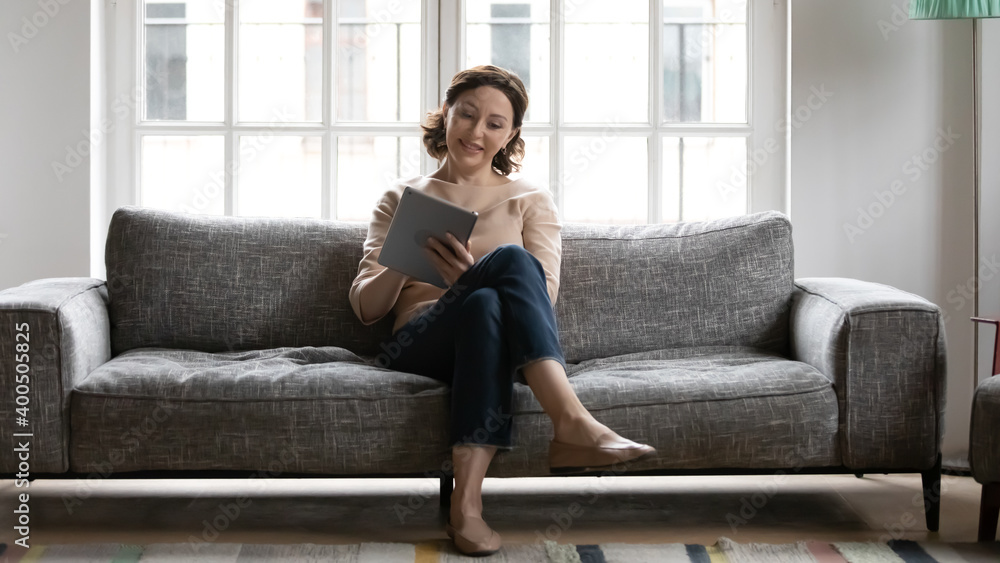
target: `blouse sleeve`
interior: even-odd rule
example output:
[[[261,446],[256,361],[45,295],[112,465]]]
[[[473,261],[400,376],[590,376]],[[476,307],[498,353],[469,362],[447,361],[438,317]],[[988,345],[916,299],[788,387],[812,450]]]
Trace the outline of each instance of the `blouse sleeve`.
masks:
[[[523,226],[522,235],[523,245],[542,265],[545,272],[547,287],[551,303],[554,307],[557,299],[560,280],[561,252],[561,233],[562,225],[559,219],[556,205],[549,191],[544,189],[539,189],[534,197],[528,199],[526,207],[523,212]]]
[[[399,201],[399,192],[395,187],[383,193],[373,210],[368,229],[367,237],[363,245],[363,256],[360,262],[357,274],[349,291],[349,300],[356,315],[364,325],[371,325],[383,318],[385,314],[368,322],[364,322],[360,305],[360,289],[363,282],[368,279],[373,277],[386,268],[377,262],[386,235]]]

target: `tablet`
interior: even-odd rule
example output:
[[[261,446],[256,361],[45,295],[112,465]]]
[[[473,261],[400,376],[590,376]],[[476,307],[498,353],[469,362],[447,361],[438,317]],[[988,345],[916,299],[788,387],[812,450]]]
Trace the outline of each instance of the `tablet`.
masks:
[[[377,261],[382,265],[443,289],[449,288],[423,250],[428,236],[434,236],[442,241],[447,241],[447,232],[451,232],[464,247],[478,218],[478,212],[467,210],[453,203],[406,186],[393,217]]]

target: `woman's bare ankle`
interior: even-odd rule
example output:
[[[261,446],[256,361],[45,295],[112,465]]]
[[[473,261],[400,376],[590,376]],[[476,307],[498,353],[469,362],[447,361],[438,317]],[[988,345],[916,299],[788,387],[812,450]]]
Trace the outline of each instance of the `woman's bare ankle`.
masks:
[[[588,413],[584,415],[570,415],[562,418],[555,427],[555,432],[554,439],[559,442],[580,445],[595,445],[599,437],[605,433],[611,431],[608,427],[599,422]]]
[[[470,516],[481,517],[482,511],[481,496],[478,500],[469,495],[468,497],[457,490],[453,494],[450,509],[450,515],[452,519],[452,524],[457,525],[461,522],[455,521]]]

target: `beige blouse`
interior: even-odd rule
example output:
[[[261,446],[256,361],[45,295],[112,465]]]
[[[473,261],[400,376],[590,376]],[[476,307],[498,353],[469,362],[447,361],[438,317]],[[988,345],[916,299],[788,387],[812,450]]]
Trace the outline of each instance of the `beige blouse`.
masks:
[[[497,186],[460,185],[422,176],[398,180],[379,199],[373,211],[357,275],[350,289],[349,298],[355,314],[362,320],[359,289],[362,282],[385,269],[377,260],[390,224],[404,188],[408,186],[452,202],[468,210],[477,211],[479,215],[470,238],[472,255],[476,261],[502,244],[512,243],[523,247],[539,260],[545,272],[550,302],[555,305],[558,294],[561,253],[561,224],[558,218],[557,208],[550,193],[522,178]],[[410,278],[404,285],[392,309],[395,316],[393,333],[403,326],[409,319],[436,302],[447,290]],[[373,324],[383,317],[364,324]]]

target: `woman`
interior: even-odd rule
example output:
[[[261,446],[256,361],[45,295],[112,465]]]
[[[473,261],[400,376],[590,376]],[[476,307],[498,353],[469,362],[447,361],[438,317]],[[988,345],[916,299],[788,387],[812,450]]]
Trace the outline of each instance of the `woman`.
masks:
[[[379,355],[380,366],[439,379],[451,385],[451,438],[455,483],[447,531],[459,550],[468,555],[487,555],[500,549],[501,537],[482,520],[482,483],[496,449],[511,450],[511,409],[514,377],[521,375],[553,422],[555,438],[550,442],[549,459],[553,473],[589,470],[656,454],[652,447],[627,440],[594,419],[577,398],[568,380],[553,309],[558,290],[561,252],[560,229],[556,207],[549,193],[522,179],[512,180],[507,175],[518,170],[525,148],[519,132],[529,100],[521,79],[507,70],[488,65],[461,71],[453,77],[440,110],[428,114],[423,140],[428,153],[442,163],[434,173],[398,183],[383,195],[373,212],[359,272],[350,290],[351,304],[362,323],[369,326],[394,310],[393,342],[404,343],[395,357]],[[449,234],[447,241],[430,237],[424,250],[449,287],[446,291],[378,264],[377,258],[404,186],[408,185],[480,213],[473,234],[464,246]]]

